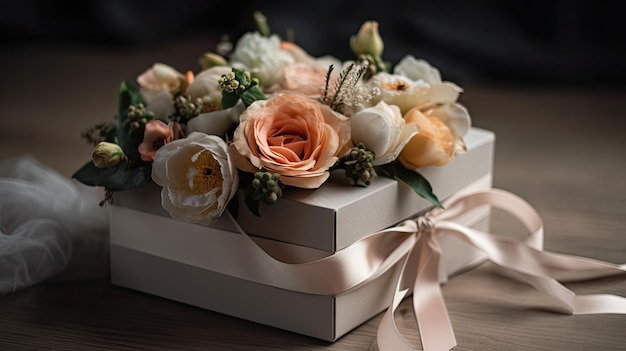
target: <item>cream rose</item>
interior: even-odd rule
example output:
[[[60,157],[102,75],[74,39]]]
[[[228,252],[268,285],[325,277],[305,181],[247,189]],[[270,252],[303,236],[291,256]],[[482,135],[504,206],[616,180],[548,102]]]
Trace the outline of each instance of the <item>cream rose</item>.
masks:
[[[376,106],[364,109],[358,112],[350,118],[352,141],[356,144],[363,143],[368,150],[374,152],[375,158],[372,165],[382,165],[394,161],[398,156],[402,149],[410,139],[418,131],[416,123],[405,123],[399,108],[394,105],[389,105],[384,102],[379,102]]]
[[[269,100],[256,101],[246,109],[240,118],[240,123],[235,132],[231,146],[235,153],[238,167],[246,172],[255,172],[261,169],[280,174],[284,184],[302,188],[318,188],[329,176],[329,168],[333,166],[338,159],[339,154],[350,141],[350,127],[348,119],[332,110],[328,106],[299,94],[292,93],[279,95]]]
[[[161,192],[162,206],[172,217],[193,223],[208,224],[215,218],[220,217],[231,198],[236,194],[239,182],[237,169],[229,153],[228,145],[220,137],[198,133],[192,133],[188,137],[176,140],[164,145],[157,151],[152,168],[152,178],[154,182],[163,187]]]

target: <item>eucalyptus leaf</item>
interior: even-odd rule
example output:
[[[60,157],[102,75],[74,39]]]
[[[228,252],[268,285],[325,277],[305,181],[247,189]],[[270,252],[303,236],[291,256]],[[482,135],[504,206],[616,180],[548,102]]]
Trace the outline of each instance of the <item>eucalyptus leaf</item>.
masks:
[[[92,161],[90,161],[73,174],[72,178],[76,179],[82,183],[89,186],[102,186],[113,191],[122,190],[138,186],[149,180],[147,177],[148,171],[142,167],[132,169],[128,169],[125,162],[120,163],[118,166],[109,168],[97,168]]]

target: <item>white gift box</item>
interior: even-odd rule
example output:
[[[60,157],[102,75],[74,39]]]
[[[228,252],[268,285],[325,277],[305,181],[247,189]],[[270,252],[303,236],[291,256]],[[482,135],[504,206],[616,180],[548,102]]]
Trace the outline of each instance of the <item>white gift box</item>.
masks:
[[[161,207],[159,187],[151,186],[117,193],[111,211],[111,275],[112,283],[233,316],[333,342],[389,306],[401,266],[397,264],[377,279],[350,292],[336,296],[317,295],[292,291],[233,276],[222,262],[239,258],[223,257],[223,252],[242,252],[241,260],[245,263],[244,236],[237,232],[227,216],[223,216],[210,227],[173,220]],[[277,259],[287,262],[316,260],[341,250],[365,236],[389,227],[430,209],[432,205],[404,185],[384,177],[376,178],[369,187],[351,186],[348,179],[338,172],[318,190],[289,189],[276,205],[260,206],[261,217],[256,217],[245,208],[242,198],[237,221],[256,243]],[[495,134],[473,127],[465,138],[468,151],[458,155],[446,166],[425,168],[419,171],[430,183],[440,200],[462,192],[491,188]],[[450,237],[442,241],[441,281],[482,261],[483,256],[459,240]],[[461,223],[486,230],[489,223],[489,208],[466,214]]]

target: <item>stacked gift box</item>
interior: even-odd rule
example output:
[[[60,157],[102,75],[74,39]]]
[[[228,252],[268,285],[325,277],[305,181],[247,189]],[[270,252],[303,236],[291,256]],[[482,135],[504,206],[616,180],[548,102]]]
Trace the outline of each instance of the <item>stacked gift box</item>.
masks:
[[[392,298],[401,263],[397,264],[373,281],[349,292],[334,296],[311,294],[293,291],[229,275],[229,264],[255,264],[246,260],[245,240],[229,216],[223,215],[208,227],[172,219],[161,207],[160,188],[152,183],[117,193],[111,211],[111,276],[115,284],[221,313],[329,341],[334,341],[387,308]],[[336,170],[324,185],[315,191],[303,189],[289,189],[276,205],[261,204],[259,217],[248,211],[241,198],[236,222],[258,245],[275,258],[284,262],[306,262],[326,257],[344,249],[367,235],[377,232],[423,213],[432,207],[431,203],[417,195],[409,187],[390,178],[378,177],[368,187],[348,186],[350,180]],[[493,154],[495,138],[492,132],[472,127],[464,139],[468,151],[459,154],[446,166],[425,168],[418,170],[430,183],[437,196],[443,200],[466,192],[490,188],[492,184]],[[442,253],[440,281],[445,282],[450,276],[481,263],[483,257],[468,245],[452,237],[441,239]],[[487,230],[489,223],[489,208],[467,213],[461,224]],[[241,247],[240,257],[224,257],[225,253],[237,251]]]

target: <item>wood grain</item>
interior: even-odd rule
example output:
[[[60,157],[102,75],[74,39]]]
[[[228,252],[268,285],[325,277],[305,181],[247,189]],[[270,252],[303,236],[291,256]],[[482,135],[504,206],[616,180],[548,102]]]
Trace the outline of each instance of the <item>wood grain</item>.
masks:
[[[626,262],[626,137],[626,89],[609,87],[465,86],[462,102],[470,109],[474,125],[496,132],[495,186],[512,191],[527,199],[539,210],[546,224],[546,249],[615,262]],[[89,279],[56,279],[0,297],[0,350],[376,350],[376,328],[382,316],[372,319],[333,344],[287,332],[111,285],[105,271]],[[121,79],[132,79],[155,61],[165,62],[181,69],[195,69],[197,56],[212,47],[211,41],[197,40],[143,51],[105,51],[92,48],[11,46],[0,58],[3,92],[0,96],[0,160],[29,153],[68,176],[88,159],[90,150],[78,137],[83,128],[114,116],[116,103],[115,92]],[[565,316],[540,310],[537,293],[528,287],[509,280],[494,266],[487,264],[449,280],[443,289],[460,350],[626,350],[626,315]],[[612,293],[626,296],[626,276],[621,276],[567,285],[578,293]],[[493,231],[508,235],[519,235],[519,227],[503,214],[495,213],[492,223]],[[397,316],[400,328],[408,333],[414,324],[409,301],[404,301]],[[409,334],[412,341],[418,343],[416,336]]]

